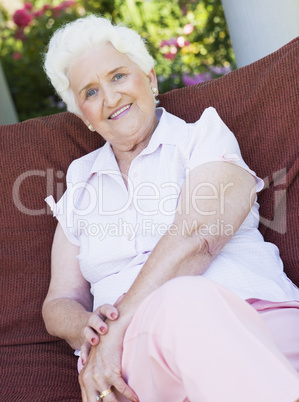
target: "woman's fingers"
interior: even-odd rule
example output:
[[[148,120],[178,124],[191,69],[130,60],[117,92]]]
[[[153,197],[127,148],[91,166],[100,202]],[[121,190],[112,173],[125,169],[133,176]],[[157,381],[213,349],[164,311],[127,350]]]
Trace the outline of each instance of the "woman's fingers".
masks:
[[[109,304],[105,304],[94,310],[106,318],[113,321],[117,319],[119,314],[117,308],[114,306]]]
[[[80,355],[83,366],[84,366],[87,361],[91,346],[90,347],[90,343],[86,342],[82,344],[80,351]]]
[[[87,396],[87,394],[84,388],[81,387],[81,390],[82,402],[86,402],[88,401]]]
[[[84,386],[82,379],[82,377],[79,373],[79,382],[81,390],[82,402],[87,402],[88,400],[87,392],[85,387]],[[83,369],[84,371],[84,368]]]
[[[102,400],[104,402],[118,402],[118,400],[115,395],[113,391],[112,392],[105,396],[101,399],[99,400]],[[107,389],[106,387],[104,391],[104,388],[100,393],[99,391],[99,395],[101,395],[101,392],[107,391],[111,389],[111,386],[110,389],[107,385]]]
[[[138,401],[138,398],[134,391],[128,386],[122,377],[121,372],[121,352],[122,348],[117,339],[112,338],[114,331],[112,330],[106,338],[106,336],[102,337],[99,344],[95,347],[91,347],[87,363],[81,371],[79,375],[80,384],[82,391],[82,397],[85,397],[87,402],[95,402],[97,396],[111,388],[112,392],[103,397],[103,402],[117,402],[118,400],[122,400],[121,394],[131,401]]]
[[[122,377],[121,368],[122,347],[123,341],[124,331],[119,329],[119,321],[109,323],[109,335],[101,337],[99,344],[95,347],[91,347],[88,359],[86,364],[79,374],[80,384],[82,391],[82,398],[86,398],[86,402],[95,402],[95,399],[100,396],[103,392],[111,388],[112,392],[104,396],[102,400],[105,402],[116,402],[120,399],[122,399],[121,395],[125,396],[128,400],[137,402],[138,398],[136,394],[126,383]],[[107,313],[106,307],[102,306],[102,308],[98,309],[97,314],[102,314],[105,310]],[[112,306],[106,306],[109,310]]]
[[[94,345],[94,346],[98,344],[100,340],[100,338],[98,334],[89,326],[85,326],[83,330],[83,334],[85,341],[89,343],[90,345]]]
[[[107,318],[112,321],[114,321],[118,318],[119,314],[117,308],[109,304],[105,304],[100,306],[92,313],[91,313],[85,326],[83,330],[83,335],[85,340],[94,346],[98,344],[100,340],[99,335],[105,335],[108,331],[108,326],[105,322],[106,317]]]
[[[126,397],[129,401],[139,402],[138,396],[135,393],[124,381],[125,380],[119,379],[121,380],[116,388],[116,385],[110,387],[107,385],[100,388],[96,396],[94,395],[94,391],[91,387],[88,391],[86,388],[82,387],[83,383],[81,384],[82,394],[82,401],[90,401],[94,402],[98,396],[99,397],[105,391],[112,391],[101,399],[97,399],[106,402],[118,402],[117,395],[121,394]],[[117,390],[116,393],[113,391]]]
[[[100,335],[105,335],[108,331],[108,326],[105,322],[106,317],[107,318],[112,321],[114,321],[118,318],[119,314],[117,309],[113,306],[108,304],[104,304],[96,309],[90,316],[87,323],[87,327],[93,330]],[[85,330],[84,336],[88,336],[87,340],[90,341],[93,337],[91,332]],[[92,346],[98,343],[91,342]]]
[[[137,395],[127,384],[123,379],[124,378],[120,377],[118,379],[114,381],[114,387],[123,395],[131,401],[138,402],[139,400],[138,396]],[[107,400],[107,402],[111,402],[109,401]]]

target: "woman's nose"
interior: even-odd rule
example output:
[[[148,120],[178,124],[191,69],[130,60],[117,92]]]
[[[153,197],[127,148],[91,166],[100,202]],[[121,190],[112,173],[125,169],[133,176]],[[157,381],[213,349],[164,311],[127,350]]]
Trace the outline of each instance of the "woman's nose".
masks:
[[[109,107],[113,107],[117,105],[121,97],[121,94],[117,91],[114,89],[110,87],[105,87],[107,88],[103,89],[103,96],[105,105]]]

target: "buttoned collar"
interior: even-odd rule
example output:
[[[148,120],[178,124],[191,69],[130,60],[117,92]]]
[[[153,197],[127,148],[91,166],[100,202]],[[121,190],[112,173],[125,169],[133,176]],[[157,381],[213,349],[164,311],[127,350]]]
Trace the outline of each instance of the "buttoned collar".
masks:
[[[164,144],[173,145],[177,145],[177,136],[180,135],[180,130],[174,130],[174,127],[177,128],[182,125],[187,125],[184,121],[177,117],[169,113],[163,108],[160,107],[156,109],[156,114],[159,122],[147,146],[137,157],[155,152],[160,145]],[[104,146],[100,149],[92,166],[90,173],[90,175],[97,173],[102,173],[112,171],[119,171],[119,169],[114,153],[110,144],[107,141]]]

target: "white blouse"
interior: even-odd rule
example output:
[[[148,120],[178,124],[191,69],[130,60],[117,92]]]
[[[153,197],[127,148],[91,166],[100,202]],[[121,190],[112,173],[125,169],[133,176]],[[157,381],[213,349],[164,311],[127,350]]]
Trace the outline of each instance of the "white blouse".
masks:
[[[94,297],[94,308],[104,303],[114,303],[120,295],[127,292],[155,246],[174,220],[179,195],[183,184],[190,170],[199,165],[213,161],[222,161],[236,164],[248,171],[256,178],[256,186],[257,192],[263,188],[263,181],[256,176],[243,161],[236,138],[220,118],[214,108],[207,108],[195,124],[189,124],[158,107],[157,112],[159,123],[147,147],[132,161],[128,175],[128,188],[126,188],[113,152],[109,143],[98,149],[72,162],[67,172],[67,190],[56,205],[52,196],[46,199],[56,217],[62,226],[69,241],[81,247],[78,257],[82,274],[91,285],[91,291]],[[274,301],[299,300],[299,290],[285,275],[277,247],[270,243],[265,242],[257,228],[259,220],[258,205],[256,201],[249,214],[239,229],[214,260],[203,275],[227,288],[244,299],[256,298]],[[215,230],[219,232],[226,230],[220,221]]]

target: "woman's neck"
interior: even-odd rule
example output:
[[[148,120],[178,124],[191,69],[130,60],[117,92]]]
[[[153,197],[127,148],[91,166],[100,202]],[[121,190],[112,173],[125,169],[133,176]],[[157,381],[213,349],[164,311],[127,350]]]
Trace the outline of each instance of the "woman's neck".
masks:
[[[151,139],[154,132],[159,124],[159,120],[155,117],[151,133],[146,137],[141,142],[134,145],[131,149],[129,144],[127,149],[118,148],[112,145],[111,146],[113,151],[121,173],[127,187],[127,179],[131,163],[148,145]]]

